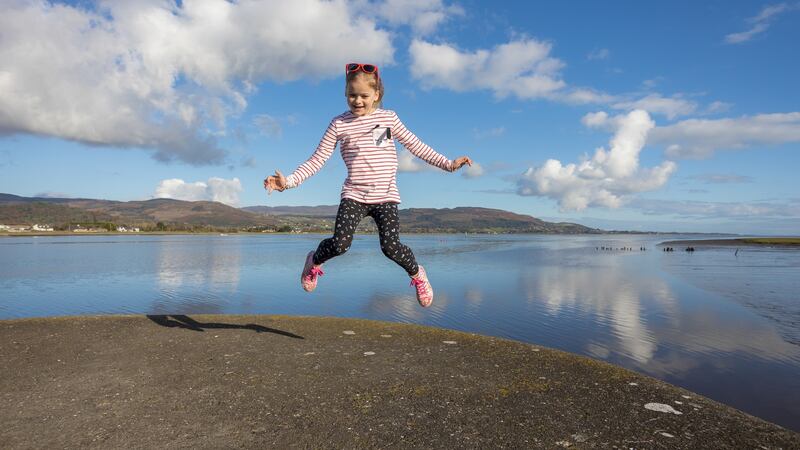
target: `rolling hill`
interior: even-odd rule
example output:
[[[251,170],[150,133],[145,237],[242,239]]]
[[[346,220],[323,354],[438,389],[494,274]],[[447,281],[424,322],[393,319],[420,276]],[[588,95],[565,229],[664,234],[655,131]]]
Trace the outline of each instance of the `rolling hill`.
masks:
[[[124,202],[107,200],[59,198],[23,197],[10,194],[0,194],[0,223],[17,225],[39,223],[63,227],[77,223],[112,223],[118,225],[138,226],[148,229],[165,227],[176,230],[217,229],[260,230],[331,231],[339,205],[328,205],[309,207],[280,206],[276,207],[258,206],[235,208],[218,202],[157,199]],[[530,216],[497,209],[473,207],[400,209],[399,213],[404,232],[437,233],[459,232],[482,233],[552,233],[565,234],[598,233],[603,231],[572,223],[551,223]],[[362,232],[375,230],[374,221],[364,220],[359,228]]]

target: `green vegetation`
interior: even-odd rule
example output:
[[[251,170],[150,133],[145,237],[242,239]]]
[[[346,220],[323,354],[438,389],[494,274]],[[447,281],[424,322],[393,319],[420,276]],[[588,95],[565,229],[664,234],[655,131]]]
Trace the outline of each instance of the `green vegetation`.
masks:
[[[740,240],[746,243],[768,245],[800,245],[800,237],[781,237],[779,238],[746,238]]]
[[[0,224],[22,226],[35,224],[52,226],[55,231],[72,232],[80,225],[81,232],[116,232],[117,226],[136,227],[142,232],[175,233],[242,232],[329,233],[334,229],[337,205],[314,207],[250,208],[253,212],[214,202],[201,201],[193,202],[168,199],[123,202],[89,199],[51,199],[29,198],[0,194]],[[548,233],[563,234],[598,233],[602,231],[570,223],[551,223],[529,216],[496,209],[465,207],[439,209],[425,208],[400,209],[399,213],[403,233],[466,233],[489,234],[524,233]],[[377,231],[373,220],[364,220],[356,230],[360,233],[373,233]],[[279,210],[283,213],[275,215],[270,213]]]

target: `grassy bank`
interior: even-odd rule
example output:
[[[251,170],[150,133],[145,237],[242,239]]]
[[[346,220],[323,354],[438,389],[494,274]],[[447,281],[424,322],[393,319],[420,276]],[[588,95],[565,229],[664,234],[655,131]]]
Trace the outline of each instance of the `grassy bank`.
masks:
[[[783,245],[800,246],[800,237],[780,237],[778,238],[747,238],[741,239],[739,240],[749,244],[774,245]]]

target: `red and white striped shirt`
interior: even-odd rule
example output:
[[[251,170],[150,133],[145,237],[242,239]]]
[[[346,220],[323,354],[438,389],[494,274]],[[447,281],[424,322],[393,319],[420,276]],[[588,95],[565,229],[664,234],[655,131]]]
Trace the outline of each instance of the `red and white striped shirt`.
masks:
[[[452,172],[452,162],[421,141],[402,124],[394,110],[377,109],[369,115],[358,116],[348,111],[333,118],[314,153],[287,178],[287,187],[292,188],[297,186],[320,170],[331,155],[338,141],[341,154],[348,171],[341,193],[341,199],[349,198],[362,203],[373,204],[388,202],[400,203],[400,196],[396,185],[397,155],[394,139],[398,140],[410,152],[428,163],[444,170]]]

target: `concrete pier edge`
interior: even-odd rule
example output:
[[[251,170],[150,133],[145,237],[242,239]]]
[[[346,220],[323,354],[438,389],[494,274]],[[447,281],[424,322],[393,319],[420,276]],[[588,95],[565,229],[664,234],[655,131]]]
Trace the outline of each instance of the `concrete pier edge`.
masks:
[[[484,448],[800,448],[800,434],[658,380],[596,360],[523,342],[417,325],[346,318],[265,315],[143,315],[137,316],[85,316],[0,320],[0,441],[8,448],[91,447],[308,448],[440,447]]]

